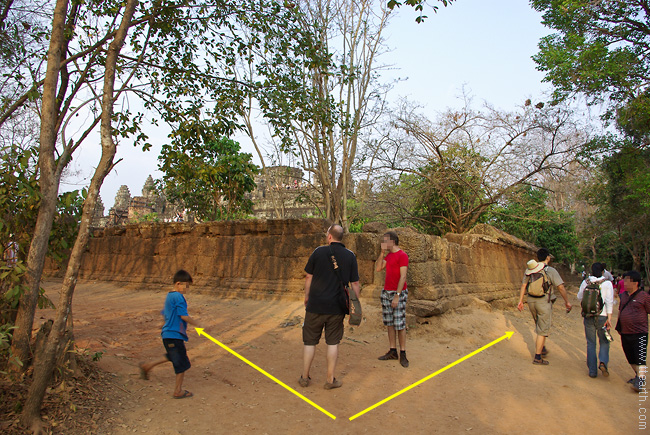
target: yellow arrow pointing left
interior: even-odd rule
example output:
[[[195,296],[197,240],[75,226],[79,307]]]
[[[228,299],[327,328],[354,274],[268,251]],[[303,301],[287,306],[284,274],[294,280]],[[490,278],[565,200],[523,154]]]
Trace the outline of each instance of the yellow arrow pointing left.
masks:
[[[289,391],[311,405],[331,418],[335,420],[337,416],[335,416],[323,408],[304,396],[281,381],[234,351],[211,336],[205,332],[203,328],[195,328],[199,336],[203,335],[210,340],[218,345],[244,362],[252,367]]]

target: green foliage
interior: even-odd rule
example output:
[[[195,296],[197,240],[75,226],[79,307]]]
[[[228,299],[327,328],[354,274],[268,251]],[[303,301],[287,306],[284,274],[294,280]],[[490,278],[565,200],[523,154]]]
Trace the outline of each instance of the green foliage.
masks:
[[[185,208],[196,213],[199,218],[207,220],[232,219],[245,216],[252,211],[252,201],[245,196],[255,188],[254,176],[260,171],[252,162],[252,155],[248,153],[240,153],[240,144],[230,139],[219,136],[220,127],[205,123],[184,123],[172,135],[172,143],[163,146],[159,159],[159,169],[164,173],[160,187],[170,201],[183,204]]]
[[[8,265],[3,260],[0,266],[0,286],[3,295],[1,305],[3,314],[2,323],[12,323],[20,296],[25,291],[24,278],[26,271],[25,262],[35,227],[40,201],[40,193],[35,166],[36,148],[29,148],[24,150],[17,147],[5,148],[0,156],[0,247],[3,253],[10,247],[17,248],[17,257],[15,266]],[[74,191],[59,195],[54,221],[50,235],[48,253],[53,260],[61,263],[65,261],[76,235],[80,220],[83,196],[80,192]],[[51,306],[51,303],[45,296],[41,288],[39,300],[39,307]]]
[[[541,189],[528,186],[521,186],[514,195],[510,197],[504,205],[495,207],[490,211],[488,223],[510,234],[541,247],[545,247],[553,254],[557,261],[569,264],[574,263],[579,257],[578,242],[573,214],[562,211],[554,211],[547,207],[548,193]]]
[[[4,324],[0,324],[0,367],[5,367],[9,365],[9,364],[14,365],[21,367],[24,364],[19,359],[12,355],[10,347],[12,336],[12,330],[16,328],[10,324],[2,323]],[[0,374],[7,374],[3,371],[0,371]]]
[[[148,213],[141,216],[137,216],[135,220],[137,222],[159,222],[159,218],[157,213],[155,212],[151,212],[153,213]]]
[[[543,24],[558,32],[543,38],[539,45],[540,51],[534,58],[540,70],[546,73],[545,79],[554,85],[556,98],[563,99],[575,93],[583,93],[590,103],[611,102],[614,110],[610,110],[605,118],[610,119],[615,117],[620,128],[628,134],[647,137],[650,132],[650,106],[647,95],[650,75],[650,65],[647,61],[647,48],[650,43],[650,19],[646,2],[611,0],[597,1],[575,0],[531,0],[531,6],[543,14]]]

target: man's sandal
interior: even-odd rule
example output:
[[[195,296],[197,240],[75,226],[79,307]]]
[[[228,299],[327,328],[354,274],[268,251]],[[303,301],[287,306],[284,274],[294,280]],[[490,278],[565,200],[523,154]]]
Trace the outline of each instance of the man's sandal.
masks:
[[[193,393],[189,392],[188,390],[184,390],[183,394],[179,396],[174,395],[173,398],[176,399],[181,399],[186,398],[193,397]]]

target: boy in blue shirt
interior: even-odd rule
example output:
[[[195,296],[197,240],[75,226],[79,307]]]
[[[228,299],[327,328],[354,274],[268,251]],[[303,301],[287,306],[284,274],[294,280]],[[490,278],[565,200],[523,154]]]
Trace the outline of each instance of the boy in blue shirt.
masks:
[[[187,304],[184,295],[192,282],[190,274],[184,270],[179,270],[174,276],[174,289],[168,293],[162,313],[165,319],[161,334],[166,351],[165,358],[146,364],[141,362],[139,365],[141,379],[149,380],[149,372],[157,365],[170,361],[172,362],[176,376],[173,398],[178,399],[192,397],[193,393],[182,389],[184,374],[191,366],[185,347],[185,341],[188,341],[187,328],[188,323],[200,328],[197,321],[188,315]]]

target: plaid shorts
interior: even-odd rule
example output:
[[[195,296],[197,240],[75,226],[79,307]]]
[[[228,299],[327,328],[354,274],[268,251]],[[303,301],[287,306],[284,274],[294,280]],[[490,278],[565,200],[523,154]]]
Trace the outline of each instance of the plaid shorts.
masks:
[[[397,308],[393,310],[391,303],[397,291],[392,291],[382,290],[381,294],[382,316],[384,325],[389,326],[394,326],[396,330],[402,330],[406,328],[406,306],[408,294],[408,290],[404,289],[400,294]]]

